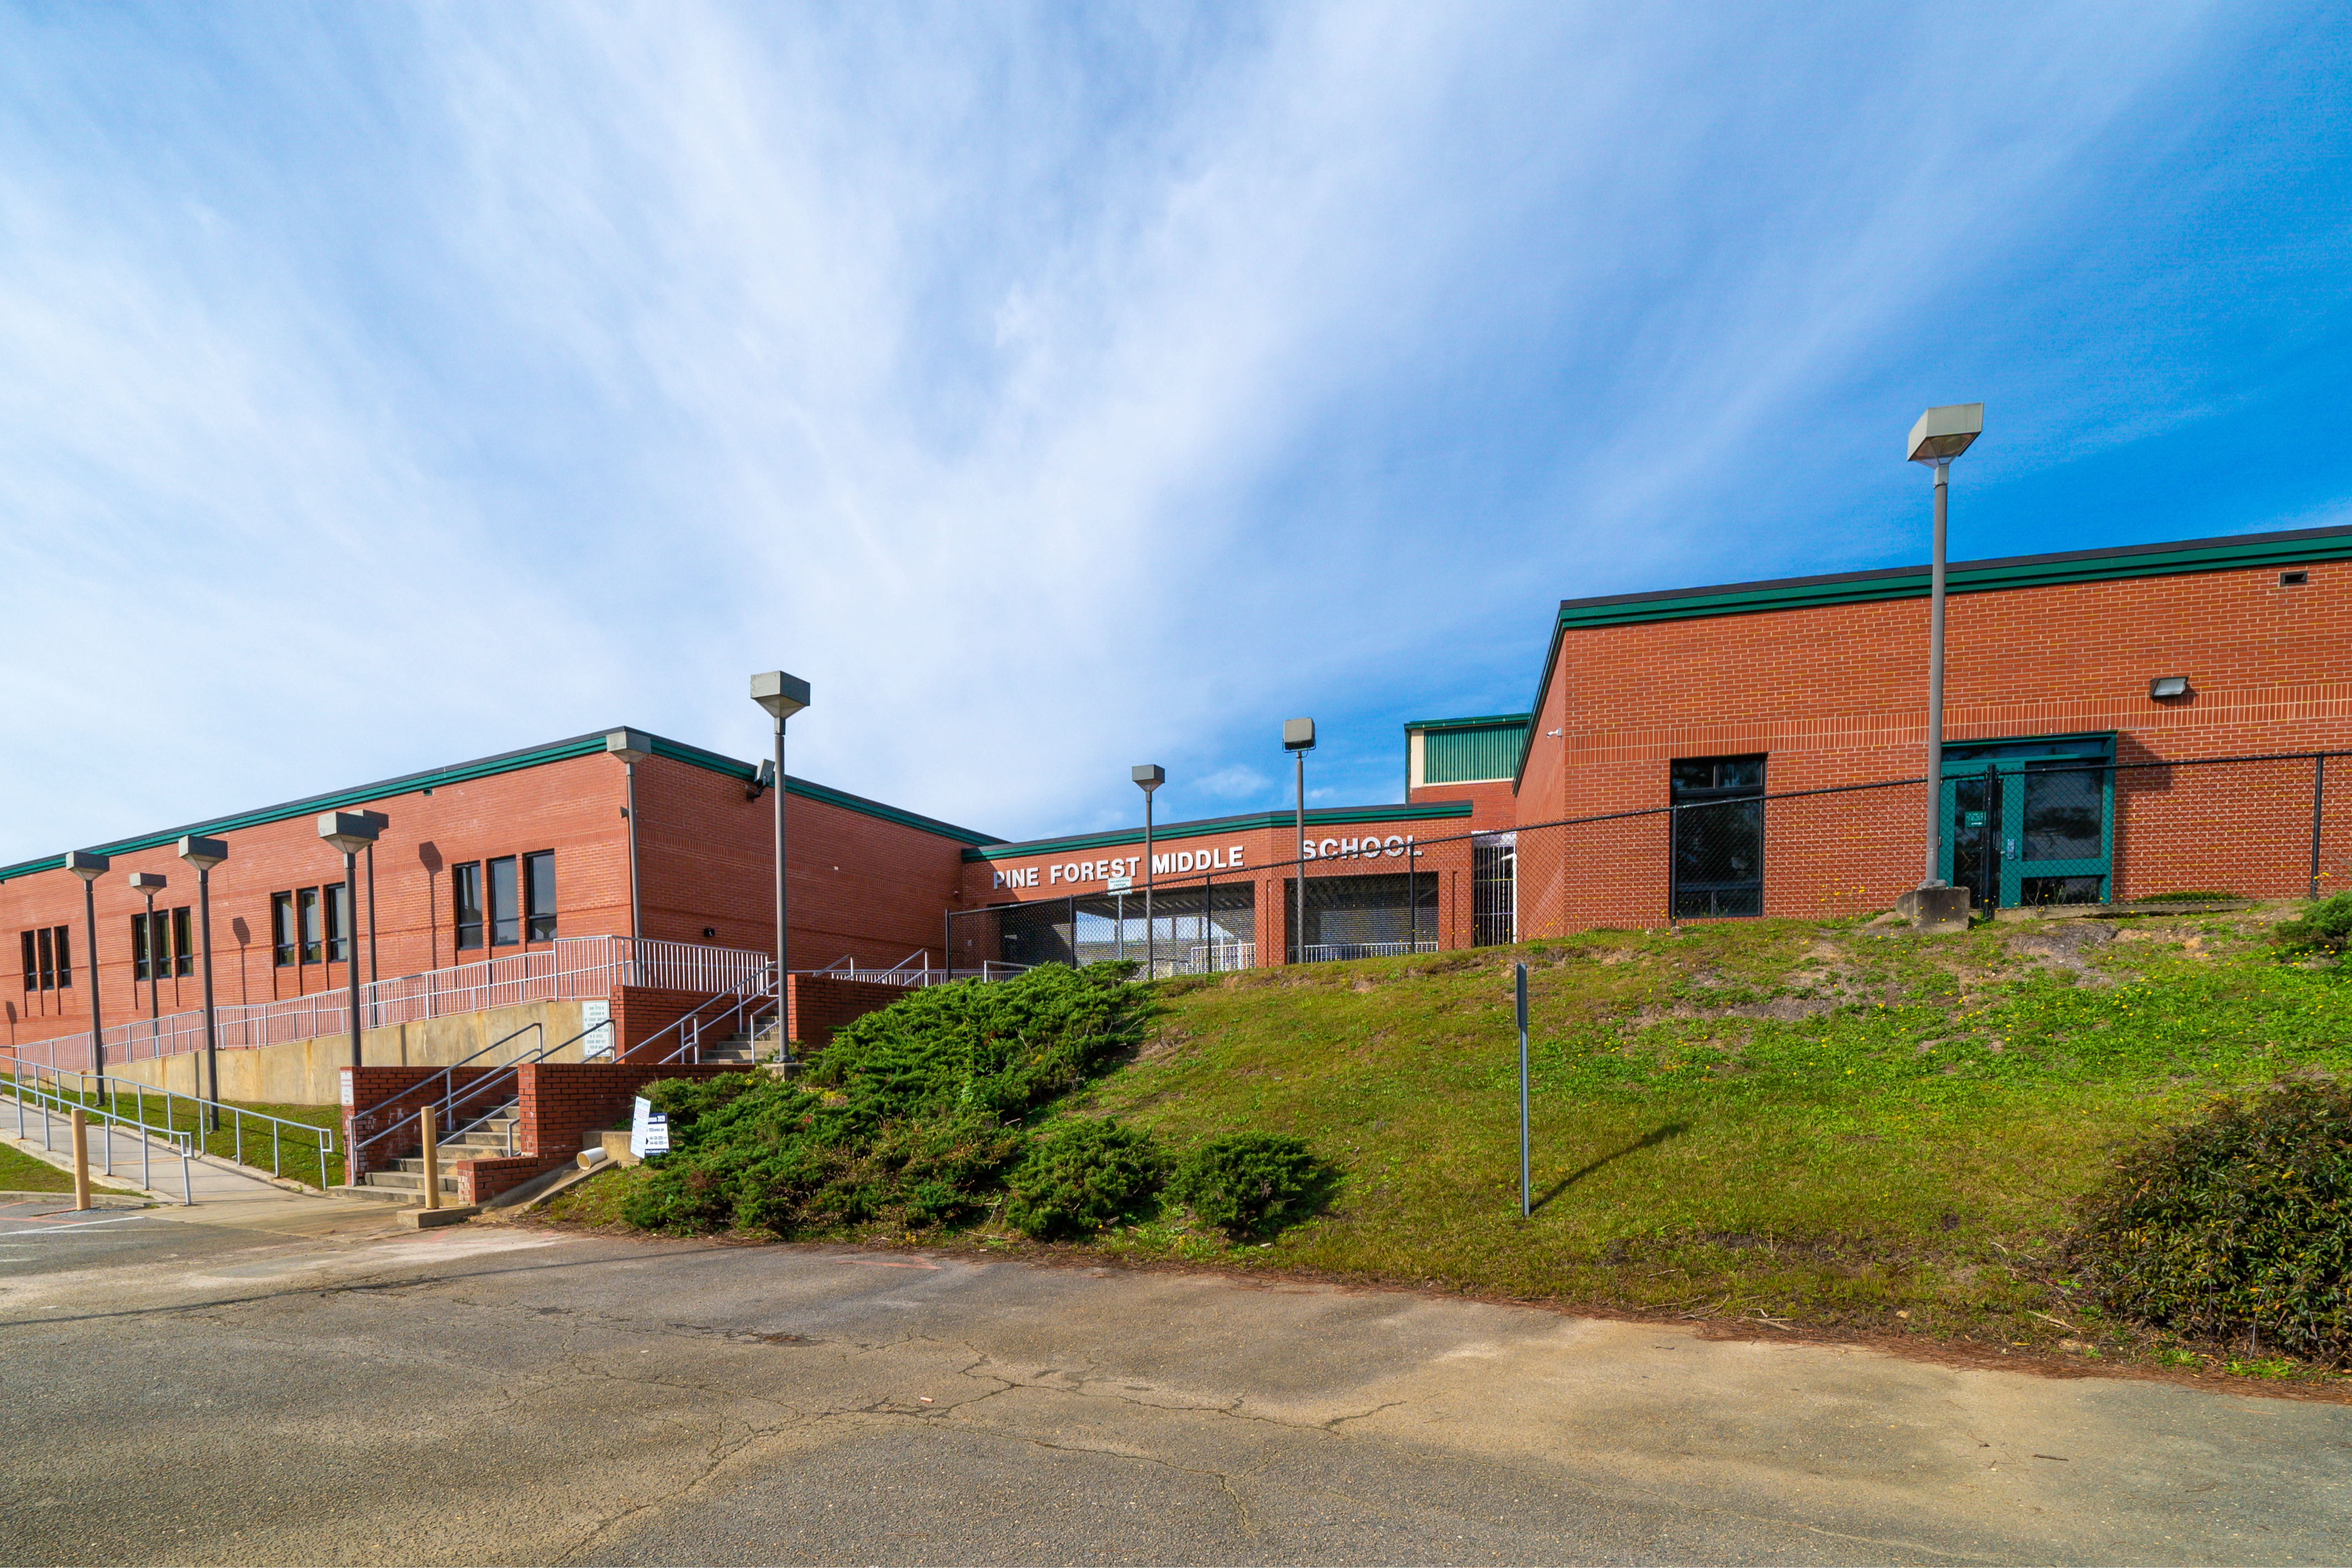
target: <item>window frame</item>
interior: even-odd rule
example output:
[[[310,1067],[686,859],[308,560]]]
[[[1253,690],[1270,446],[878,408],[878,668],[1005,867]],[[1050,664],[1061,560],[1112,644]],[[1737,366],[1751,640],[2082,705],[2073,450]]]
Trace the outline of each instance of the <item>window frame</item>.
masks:
[[[321,884],[319,891],[323,912],[324,961],[330,964],[352,962],[355,947],[350,887],[346,882]]]
[[[172,953],[171,957],[172,973],[174,977],[189,977],[194,973],[194,934],[191,905],[175,906],[171,912]]]
[[[456,937],[453,952],[481,951],[487,947],[487,932],[482,904],[481,861],[457,862],[449,865],[452,924]],[[467,921],[469,894],[471,920]],[[473,936],[470,943],[467,938],[469,928]]]
[[[299,926],[296,920],[293,891],[274,892],[270,896],[270,914],[272,968],[297,967],[299,962]]]
[[[303,965],[324,962],[323,911],[320,900],[320,888],[314,887],[295,889],[299,962]]]
[[[521,945],[522,919],[520,903],[520,856],[511,854],[486,859],[484,865],[486,925],[491,948]],[[509,907],[502,915],[500,909],[499,873],[502,867],[506,877],[505,901]]]
[[[559,929],[553,850],[545,850],[523,853],[521,898],[524,944],[555,941]],[[545,894],[543,909],[541,904],[541,893]]]
[[[1766,812],[1769,771],[1769,752],[1670,758],[1668,765],[1670,833],[1669,858],[1669,912],[1673,919],[1761,918],[1765,913],[1767,870]],[[1743,802],[1754,802],[1754,878],[1707,880],[1687,889],[1683,873],[1686,827],[1696,834],[1706,820],[1685,815],[1694,808],[1717,812]],[[1720,782],[1726,767],[1754,763],[1754,784]],[[1716,781],[1706,785],[1685,785],[1676,776],[1678,770],[1706,765]],[[1727,896],[1746,902],[1740,895],[1753,888],[1753,908],[1723,908]],[[1705,898],[1706,908],[1689,907],[1685,893]]]

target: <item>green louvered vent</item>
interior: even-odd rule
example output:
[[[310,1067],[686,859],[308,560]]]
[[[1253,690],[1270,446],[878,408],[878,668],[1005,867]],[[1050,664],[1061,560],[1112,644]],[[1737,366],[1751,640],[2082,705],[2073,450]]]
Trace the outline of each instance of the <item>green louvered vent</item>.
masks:
[[[1423,782],[1430,784],[1505,779],[1512,778],[1526,729],[1524,723],[1481,727],[1427,731],[1423,736]]]

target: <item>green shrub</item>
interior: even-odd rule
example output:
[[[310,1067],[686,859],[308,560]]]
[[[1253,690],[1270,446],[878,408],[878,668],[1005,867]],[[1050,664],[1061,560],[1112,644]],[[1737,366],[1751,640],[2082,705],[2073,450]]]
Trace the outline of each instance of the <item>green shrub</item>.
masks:
[[[1047,1130],[1033,1145],[1027,1156],[1008,1178],[1007,1221],[1034,1239],[1047,1239],[1092,1234],[1120,1219],[1132,1218],[1149,1207],[1164,1176],[1164,1162],[1148,1133],[1105,1119],[1064,1122]]]
[[[2352,1357],[2352,1092],[2336,1083],[2294,1083],[2217,1103],[2204,1119],[2144,1143],[2120,1161],[2114,1180],[2091,1198],[2068,1252],[2085,1286],[2111,1311],[2132,1320],[2218,1341],[2243,1340],[2332,1364]]]
[[[1082,970],[1046,965],[1004,983],[970,982],[926,989],[845,1026],[799,1082],[761,1072],[724,1074],[705,1082],[662,1082],[646,1094],[670,1119],[671,1151],[654,1176],[629,1194],[623,1213],[632,1225],[681,1234],[730,1228],[787,1236],[827,1233],[878,1221],[913,1228],[950,1223],[985,1211],[1027,1145],[1021,1118],[1076,1086],[1139,1039],[1146,993],[1126,983],[1130,966],[1096,965]]]
[[[1167,1196],[1189,1207],[1199,1218],[1222,1229],[1234,1239],[1272,1234],[1313,1214],[1328,1197],[1335,1176],[1303,1140],[1282,1134],[1246,1133],[1225,1135],[1206,1143],[1185,1158],[1167,1185]]]
[[[2280,923],[2272,928],[2271,940],[2286,956],[2315,953],[2340,956],[2352,942],[2352,891],[2346,891],[2310,905],[2299,918]]]

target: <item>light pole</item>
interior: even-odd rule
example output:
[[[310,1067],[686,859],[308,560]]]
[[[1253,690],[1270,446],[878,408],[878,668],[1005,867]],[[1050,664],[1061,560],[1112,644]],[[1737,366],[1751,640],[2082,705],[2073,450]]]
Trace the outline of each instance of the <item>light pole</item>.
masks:
[[[368,979],[372,988],[380,978],[377,951],[377,936],[374,842],[371,841],[366,849],[367,925],[369,957]],[[389,817],[384,813],[370,810],[357,813],[371,822],[380,835],[389,825]]]
[[[754,674],[750,682],[750,695],[773,720],[774,759],[774,877],[776,942],[776,992],[780,1051],[788,1052],[791,1036],[787,990],[788,956],[787,910],[786,727],[788,718],[810,706],[811,691],[807,682],[780,671]]]
[[[342,854],[344,865],[349,1026],[351,1065],[355,1069],[363,1066],[360,1004],[360,986],[355,921],[349,917],[356,911],[356,900],[352,895],[356,880],[358,852],[375,841],[376,828],[364,813],[331,811],[320,814],[316,823],[319,837]]]
[[[87,943],[86,967],[89,979],[92,1055],[92,1071],[98,1082],[100,1105],[105,1104],[105,1056],[102,1030],[97,930],[94,909],[94,881],[110,868],[110,860],[105,855],[85,851],[67,851],[62,859],[63,868],[84,882]]]
[[[635,794],[635,767],[652,754],[652,738],[644,733],[625,728],[608,732],[605,737],[606,751],[625,763],[625,803],[624,814],[628,823],[627,844],[632,946],[629,970],[633,985],[639,980],[637,946],[642,938],[638,866],[637,813]]]
[[[1906,444],[1906,460],[1932,465],[1934,478],[1926,826],[1922,889],[1942,889],[1941,847],[1943,828],[1941,784],[1946,609],[1947,535],[1949,462],[1967,450],[1982,430],[1983,403],[1937,406],[1927,410],[1913,426]]]
[[[133,891],[144,896],[146,912],[143,928],[151,992],[151,1054],[160,1054],[160,981],[153,898],[167,888],[167,878],[162,873],[135,872],[129,874],[128,883]]]
[[[217,1080],[217,1040],[213,947],[209,922],[209,871],[227,858],[229,847],[221,840],[188,835],[178,840],[177,853],[184,862],[194,867],[198,875],[199,936],[203,950],[203,999],[205,1014],[205,1040],[208,1132],[219,1131],[219,1087]]]
[[[1144,840],[1145,911],[1147,928],[1147,978],[1156,978],[1156,931],[1153,910],[1153,868],[1151,860],[1154,833],[1154,792],[1165,780],[1165,770],[1160,765],[1136,765],[1131,769],[1131,779],[1144,792],[1146,800],[1146,829]],[[1075,958],[1076,933],[1074,922],[1073,936],[1073,955]]]
[[[1297,768],[1297,894],[1294,924],[1294,944],[1300,963],[1305,961],[1305,883],[1307,848],[1305,820],[1304,760],[1306,753],[1316,747],[1316,725],[1311,716],[1286,720],[1283,734],[1285,748],[1294,754]]]

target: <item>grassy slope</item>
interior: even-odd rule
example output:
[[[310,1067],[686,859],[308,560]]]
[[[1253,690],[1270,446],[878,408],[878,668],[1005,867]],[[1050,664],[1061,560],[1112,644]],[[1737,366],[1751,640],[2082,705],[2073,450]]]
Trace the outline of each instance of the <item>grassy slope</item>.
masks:
[[[327,1155],[326,1183],[320,1181],[318,1141],[299,1133],[286,1133],[280,1147],[277,1130],[265,1122],[245,1121],[240,1137],[236,1119],[224,1115],[220,1130],[204,1134],[205,1151],[227,1160],[242,1156],[245,1164],[266,1171],[271,1168],[274,1155],[283,1176],[313,1186],[340,1184],[343,1169],[341,1110],[336,1105],[292,1105],[256,1103],[229,1103],[257,1114],[329,1130],[339,1146]],[[148,1122],[160,1126],[167,1119],[175,1129],[199,1131],[200,1113],[192,1102],[150,1094],[143,1101]],[[83,1103],[95,1104],[95,1095],[83,1095]],[[133,1097],[124,1091],[125,1102]],[[0,1106],[9,1103],[0,1096]]]
[[[1928,939],[1843,923],[1741,922],[1651,935],[1606,932],[1512,952],[1494,950],[1169,984],[1158,1039],[1074,1109],[1133,1118],[1180,1147],[1219,1131],[1253,1126],[1301,1134],[1349,1172],[1335,1210],[1250,1260],[1586,1305],[1918,1332],[2042,1347],[2063,1340],[2122,1352],[2130,1341],[2067,1299],[2050,1243],[2116,1140],[2192,1114],[2207,1092],[2307,1067],[2347,1070],[2351,971],[2284,967],[2261,948],[2259,915],[2137,921],[2102,946],[2091,923],[1998,925]],[[1511,961],[1531,967],[1536,1218],[1517,1217],[1516,1055],[1509,999]],[[1107,1244],[1131,1251],[1242,1259],[1173,1225],[1142,1225]]]
[[[48,1192],[71,1190],[72,1179],[69,1174],[5,1145],[0,1145],[0,1191]]]

